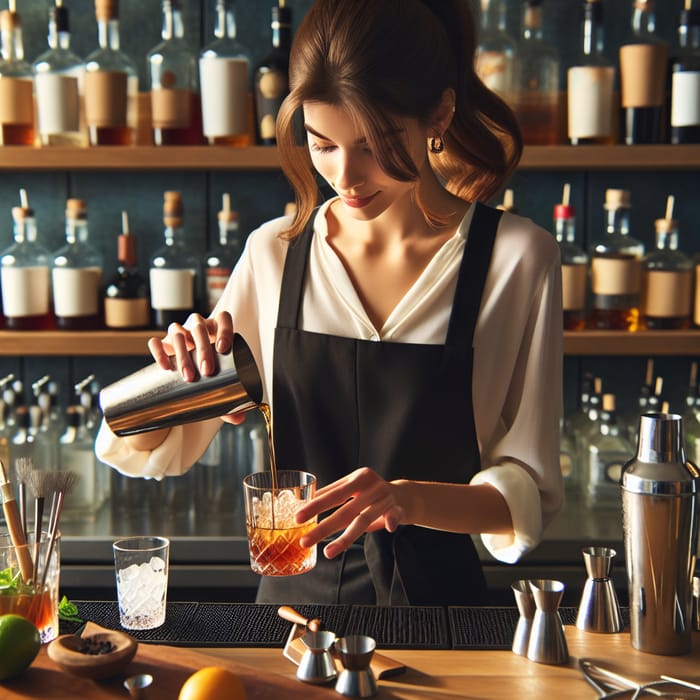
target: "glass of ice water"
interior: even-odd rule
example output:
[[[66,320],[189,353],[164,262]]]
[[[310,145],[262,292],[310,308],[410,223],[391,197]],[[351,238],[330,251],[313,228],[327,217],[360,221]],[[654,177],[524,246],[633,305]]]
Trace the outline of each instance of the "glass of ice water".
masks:
[[[134,630],[156,628],[165,623],[169,561],[169,538],[154,536],[134,536],[117,540],[113,544],[120,621],[122,628]]]

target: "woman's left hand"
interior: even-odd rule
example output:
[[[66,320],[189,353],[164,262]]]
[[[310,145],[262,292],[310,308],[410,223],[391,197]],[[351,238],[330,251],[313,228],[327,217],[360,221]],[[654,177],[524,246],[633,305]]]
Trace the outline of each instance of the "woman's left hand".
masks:
[[[384,528],[392,533],[402,522],[405,512],[404,506],[398,500],[400,490],[395,483],[385,481],[372,468],[364,467],[354,471],[345,477],[319,489],[314,498],[300,509],[296,516],[297,522],[302,523],[333,508],[337,508],[332,514],[325,518],[310,532],[301,539],[301,545],[310,547],[342,530],[342,534],[324,547],[324,554],[329,560],[346,550],[361,534]]]

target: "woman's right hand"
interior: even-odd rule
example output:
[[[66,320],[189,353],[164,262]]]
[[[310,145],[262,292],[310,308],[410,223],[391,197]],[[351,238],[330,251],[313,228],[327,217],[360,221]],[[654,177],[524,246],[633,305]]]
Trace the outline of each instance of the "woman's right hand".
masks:
[[[148,347],[157,364],[164,369],[172,370],[171,358],[175,357],[176,367],[186,381],[190,382],[195,380],[199,374],[206,376],[214,374],[216,370],[212,345],[213,343],[218,353],[225,353],[231,350],[233,339],[233,321],[229,312],[221,311],[214,317],[206,318],[196,313],[190,315],[184,324],[174,323],[170,324],[167,335],[162,338],[152,337],[148,342]],[[198,367],[195,367],[195,362],[190,354],[193,349],[194,353]]]

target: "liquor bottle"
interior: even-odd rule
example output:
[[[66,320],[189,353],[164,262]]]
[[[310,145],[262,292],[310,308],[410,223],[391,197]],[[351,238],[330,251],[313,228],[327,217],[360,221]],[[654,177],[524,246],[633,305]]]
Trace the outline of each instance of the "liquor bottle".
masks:
[[[0,11],[0,34],[2,57],[0,64],[0,145],[17,145],[32,146],[35,141],[32,66],[24,59],[24,46],[20,15],[16,11],[16,0],[10,0],[8,10]]]
[[[583,330],[586,326],[586,290],[588,270],[588,256],[582,248],[575,242],[576,226],[575,208],[569,203],[570,193],[570,186],[567,182],[564,186],[562,202],[554,207],[554,230],[560,253],[562,277],[563,330]]]
[[[30,422],[36,426],[34,433],[34,460],[36,468],[47,470],[56,470],[58,463],[58,441],[63,430],[58,407],[53,402],[48,390],[49,376],[45,375],[32,383],[32,404],[30,408]]]
[[[604,53],[603,0],[583,0],[584,19],[582,29],[583,36],[580,55],[567,73],[568,119],[568,137],[572,144],[612,144],[615,140],[613,99],[614,89],[615,67]]]
[[[509,35],[506,28],[507,4],[505,0],[481,0],[481,23],[476,52],[476,72],[486,86],[510,104],[513,100],[515,81],[515,68],[517,49],[517,43],[514,38]]]
[[[594,377],[593,382],[593,387],[589,395],[586,407],[586,411],[585,420],[581,420],[575,427],[574,437],[579,464],[582,466],[582,487],[588,482],[588,450],[591,436],[597,434],[599,430],[603,394],[602,387],[602,379],[599,377]]]
[[[85,115],[90,145],[131,145],[136,142],[138,82],[138,74],[135,64],[120,48],[118,0],[95,0],[95,14],[97,19],[99,48],[88,55],[85,61]]]
[[[589,461],[588,481],[585,494],[587,506],[591,509],[599,509],[620,508],[621,498],[619,485],[623,466],[634,456],[635,448],[621,429],[617,420],[615,406],[615,394],[603,394],[602,408],[598,433],[591,437],[588,451]]]
[[[496,205],[496,209],[512,213],[517,214],[518,212],[514,199],[514,190],[509,188],[504,191],[503,198],[502,202]]]
[[[259,143],[263,145],[276,145],[276,121],[278,112],[282,102],[289,92],[288,66],[291,41],[291,30],[292,18],[291,9],[286,6],[285,0],[278,0],[278,5],[271,8],[272,49],[256,68],[254,76],[258,138]]]
[[[560,445],[559,450],[560,468],[567,493],[577,493],[580,489],[580,477],[575,438],[567,429],[565,421],[561,418],[560,423]]]
[[[163,209],[165,229],[164,235],[165,245],[154,253],[150,261],[149,269],[150,301],[153,312],[153,321],[156,328],[165,329],[173,322],[184,322],[188,314],[198,310],[199,303],[200,267],[199,258],[188,244],[183,225],[183,206],[181,192],[165,192]]]
[[[700,143],[700,73],[700,9],[692,7],[692,0],[685,0],[685,8],[681,11],[678,30],[679,50],[672,63],[670,125],[670,139],[673,144],[692,143]]]
[[[252,97],[250,93],[250,51],[236,39],[236,22],[233,8],[229,0],[217,0],[216,9],[215,40],[201,50],[199,63],[202,106],[203,133],[210,145],[248,146],[251,142],[251,134],[250,109]]]
[[[560,63],[556,51],[543,39],[542,22],[542,0],[523,0],[523,27],[521,40],[518,46],[518,56],[516,64],[516,93],[513,107],[521,129],[524,144],[552,145],[561,142],[561,124]]]
[[[691,314],[693,265],[690,257],[678,249],[678,221],[673,219],[674,196],[669,196],[667,200],[666,216],[655,221],[656,233],[656,248],[643,258],[642,309],[643,324],[649,329],[656,330],[681,330],[690,328]]]
[[[14,244],[0,254],[0,279],[4,308],[5,325],[8,330],[46,330],[55,327],[50,300],[51,289],[50,282],[51,254],[37,240],[37,229],[34,211],[30,208],[26,191],[21,188],[20,193],[21,206],[12,208],[12,215],[14,223]]]
[[[654,362],[652,358],[647,359],[644,381],[639,391],[635,405],[628,410],[618,413],[618,419],[620,424],[625,431],[630,441],[634,442],[637,438],[639,427],[639,416],[644,413],[650,411],[650,398],[653,394],[654,390]]]
[[[163,41],[150,50],[146,56],[149,78],[153,139],[154,145],[194,145],[202,143],[201,106],[199,90],[197,56],[185,39],[184,25],[182,17],[182,0],[162,0],[163,21],[161,34]]]
[[[660,143],[663,139],[662,134],[662,115],[666,97],[666,83],[668,59],[668,46],[656,35],[654,0],[633,0],[631,38],[619,48],[619,56],[621,87],[621,138],[627,145]]]
[[[639,327],[642,261],[645,251],[642,243],[629,235],[630,201],[630,192],[625,190],[607,189],[605,199],[605,208],[607,212],[607,226],[606,235],[599,241],[594,244],[591,250],[591,313],[589,319],[589,327],[597,329],[637,331]]]
[[[686,395],[683,416],[684,435],[687,458],[696,465],[700,456],[700,393],[698,385],[698,362],[692,361],[690,371],[690,377]]]
[[[106,327],[118,330],[143,329],[150,325],[150,296],[146,279],[141,275],[137,267],[136,244],[134,235],[130,232],[127,211],[122,213],[122,232],[118,237],[117,271],[106,283],[104,293],[104,315]]]
[[[66,205],[66,244],[54,253],[52,267],[53,301],[57,327],[64,330],[87,330],[100,328],[103,324],[101,309],[101,287],[104,263],[102,254],[90,243],[86,203],[82,199],[69,198]]]
[[[82,120],[81,99],[80,93],[84,75],[84,63],[70,48],[69,13],[60,0],[56,0],[56,5],[49,9],[48,50],[36,58],[33,64],[34,82],[37,107],[37,128],[39,141],[43,146],[60,145],[87,146],[87,134]]]
[[[218,244],[205,255],[204,271],[206,290],[207,312],[211,313],[224,290],[232,271],[242,252],[242,243],[239,232],[238,214],[230,208],[230,194],[224,193],[222,208],[218,213]]]

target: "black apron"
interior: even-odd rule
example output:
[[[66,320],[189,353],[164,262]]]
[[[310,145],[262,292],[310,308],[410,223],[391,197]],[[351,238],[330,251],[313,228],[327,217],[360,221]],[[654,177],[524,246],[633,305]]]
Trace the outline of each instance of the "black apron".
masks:
[[[433,345],[368,341],[303,331],[298,328],[309,251],[313,233],[313,219],[288,249],[282,280],[273,362],[273,433],[278,468],[301,468],[316,474],[319,488],[362,466],[370,466],[386,480],[405,479],[466,484],[481,467],[472,409],[473,336],[501,212],[476,203],[459,273],[445,345]],[[411,526],[400,526],[394,534],[384,530],[367,534],[343,555],[327,561],[319,547],[317,566],[308,573],[290,577],[262,577],[257,602],[280,604],[370,603],[380,605],[476,605],[485,602],[486,586],[479,558],[470,536]]]

